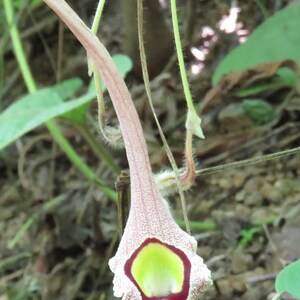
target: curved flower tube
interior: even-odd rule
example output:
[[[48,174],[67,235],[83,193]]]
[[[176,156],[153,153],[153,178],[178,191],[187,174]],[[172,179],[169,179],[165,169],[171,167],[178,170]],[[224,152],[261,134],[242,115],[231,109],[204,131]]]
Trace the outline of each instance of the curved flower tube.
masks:
[[[211,283],[210,272],[201,258],[196,253],[197,244],[195,239],[179,228],[172,217],[166,202],[159,193],[152,174],[146,144],[138,115],[132,101],[131,96],[122,78],[105,48],[64,0],[44,0],[60,17],[75,35],[85,48],[100,72],[105,82],[112,101],[120,124],[130,170],[131,186],[131,206],[127,223],[117,253],[109,262],[109,266],[115,274],[114,281],[114,296],[130,300],[196,300]]]
[[[110,260],[109,265],[111,269],[115,274],[114,281],[114,295],[123,299],[138,300],[170,300],[199,299],[199,295],[204,292],[207,286],[211,284],[210,272],[201,258],[196,253],[197,244],[195,239],[179,228],[173,219],[165,202],[155,190],[151,190],[153,194],[157,194],[155,198],[148,199],[140,193],[136,194],[132,185],[132,194],[131,207],[128,220],[116,255]],[[133,199],[136,197],[142,197],[138,199]]]

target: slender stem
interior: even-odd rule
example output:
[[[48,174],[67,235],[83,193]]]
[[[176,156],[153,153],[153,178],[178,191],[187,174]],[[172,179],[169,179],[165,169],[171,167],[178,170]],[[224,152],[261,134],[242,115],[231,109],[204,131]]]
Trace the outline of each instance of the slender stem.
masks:
[[[14,11],[13,6],[11,0],[4,0],[4,5],[7,21],[9,25],[11,37],[15,54],[21,69],[22,74],[29,93],[33,93],[37,91],[37,87],[28,64],[18,29],[14,21]],[[56,124],[54,120],[50,120],[45,123],[48,129],[54,137],[57,142],[61,148],[72,162],[89,180],[96,181],[101,187],[104,193],[111,198],[115,200],[116,196],[114,191],[106,187],[104,182],[100,179],[97,176],[84,162],[77,154],[74,149],[71,145],[63,135],[59,128]]]
[[[299,152],[300,152],[300,147],[295,147],[297,148],[294,148],[270,154],[264,155],[265,156],[256,157],[249,159],[238,161],[226,164],[213,167],[210,167],[195,171],[197,176],[203,175],[207,175],[219,172],[228,169],[245,166],[247,165],[260,163],[278,158],[283,156],[295,154]]]
[[[13,47],[23,78],[30,93],[33,93],[37,91],[36,86],[26,58],[25,55],[19,32],[14,19],[14,9],[11,0],[4,0],[4,7],[8,25],[9,25],[10,35],[12,40],[13,46]]]
[[[177,54],[180,72],[185,96],[187,103],[188,110],[192,112],[195,111],[189,86],[186,70],[184,61],[182,48],[179,29],[177,13],[177,9],[176,0],[171,0],[171,6],[172,22],[174,35]]]
[[[99,71],[94,65],[93,62],[91,68],[93,75],[93,79],[94,79],[97,97],[98,111],[98,122],[100,130],[103,136],[108,143],[112,143],[105,129],[105,105],[102,88],[101,83],[101,77]]]
[[[106,131],[105,116],[105,105],[102,88],[101,83],[101,78],[100,73],[96,66],[94,64],[92,60],[91,60],[88,55],[88,72],[90,76],[93,75],[93,79],[95,83],[96,92],[97,96],[98,110],[98,121],[100,130],[103,136],[106,140],[109,143],[113,145],[113,141],[109,136]],[[104,6],[105,4],[105,0],[99,0],[96,12],[91,29],[91,32],[96,35],[98,30],[102,15]]]
[[[101,20],[103,9],[105,4],[105,0],[99,0],[95,15],[91,29],[91,31],[95,34],[97,33],[99,25]]]
[[[186,208],[186,203],[180,179],[178,167],[175,160],[161,127],[158,119],[156,115],[151,93],[149,76],[148,72],[146,55],[145,51],[143,33],[143,0],[138,0],[137,3],[138,30],[138,34],[140,53],[140,57],[142,70],[143,78],[148,99],[153,115],[159,131],[159,133],[166,151],[168,158],[173,169],[175,174],[175,179],[178,189],[180,197],[184,220],[187,232],[190,233],[189,223]]]
[[[193,142],[193,137],[191,132],[188,128],[186,131],[185,151],[185,164],[186,166],[185,171],[181,178],[181,181],[184,187],[185,186],[187,190],[191,187],[195,180],[196,175],[196,171],[195,164],[193,156],[193,150],[192,146]]]
[[[279,300],[281,295],[282,294],[278,293],[271,299],[274,300]]]
[[[195,164],[194,162],[192,145],[193,141],[193,134],[195,134],[199,137],[204,138],[202,130],[200,126],[201,120],[198,116],[194,107],[188,81],[188,79],[184,62],[183,54],[180,36],[178,19],[177,14],[177,9],[176,0],[171,0],[171,8],[172,22],[175,41],[177,55],[184,92],[188,110],[186,126],[186,144],[185,148],[186,168],[185,172],[183,177],[184,182],[188,188],[193,184],[195,177]]]

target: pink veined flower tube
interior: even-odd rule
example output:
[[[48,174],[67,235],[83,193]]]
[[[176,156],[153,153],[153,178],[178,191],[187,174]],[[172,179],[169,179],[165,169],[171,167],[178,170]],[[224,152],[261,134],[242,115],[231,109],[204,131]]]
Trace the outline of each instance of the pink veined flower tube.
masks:
[[[199,299],[199,297],[211,283],[210,272],[201,258],[196,253],[197,244],[195,239],[179,228],[172,217],[165,201],[159,194],[152,179],[149,180],[147,189],[150,195],[147,198],[147,193],[141,193],[133,184],[132,191],[131,207],[128,220],[116,255],[110,260],[109,265],[111,269],[115,274],[114,281],[114,295],[123,299],[140,300],[147,300],[164,299],[172,300]],[[141,183],[144,183],[143,178],[140,177]]]
[[[118,249],[115,256],[109,260],[109,265],[114,274],[114,295],[123,299],[134,300],[197,300],[200,296],[211,283],[211,274],[201,257],[196,254],[197,243],[195,239],[179,228],[172,216],[166,202],[159,193],[152,174],[147,148],[139,118],[132,101],[131,96],[122,78],[105,48],[64,0],[44,0],[60,17],[66,24],[85,48],[100,72],[105,82],[119,121],[123,137],[130,170],[131,186],[131,206],[127,223]]]

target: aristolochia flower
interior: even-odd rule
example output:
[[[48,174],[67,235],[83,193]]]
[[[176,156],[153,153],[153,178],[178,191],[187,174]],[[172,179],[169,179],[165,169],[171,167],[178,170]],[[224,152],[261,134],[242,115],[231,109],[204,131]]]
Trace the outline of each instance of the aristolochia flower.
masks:
[[[179,228],[172,217],[167,204],[159,193],[153,177],[147,152],[147,148],[139,118],[132,101],[131,96],[124,82],[106,49],[64,0],[44,0],[61,18],[73,32],[88,52],[94,63],[102,74],[119,120],[130,169],[131,187],[131,206],[127,223],[117,253],[109,262],[110,269],[115,273],[114,281],[114,292],[115,296],[130,300],[196,300],[211,282],[210,272],[201,258],[196,253],[197,244],[195,239]]]
[[[195,239],[179,228],[172,217],[164,199],[160,198],[152,179],[148,189],[153,191],[151,199],[144,194],[139,192],[132,185],[132,204],[127,224],[116,255],[109,262],[110,269],[115,273],[114,282],[114,295],[123,299],[138,300],[172,300],[199,299],[199,295],[211,284],[210,272],[201,258],[196,253],[197,244]]]

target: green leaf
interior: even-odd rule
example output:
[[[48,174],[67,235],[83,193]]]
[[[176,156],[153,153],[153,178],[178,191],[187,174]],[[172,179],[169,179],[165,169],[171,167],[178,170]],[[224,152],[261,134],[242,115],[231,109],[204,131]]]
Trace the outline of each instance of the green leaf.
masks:
[[[300,63],[300,10],[300,3],[298,0],[268,19],[255,30],[249,37],[245,43],[239,46],[226,56],[217,68],[213,76],[212,81],[214,85],[219,81],[223,74],[225,74],[231,71],[240,71],[248,68],[260,63],[286,59],[291,59]]]
[[[132,62],[129,57],[123,54],[116,54],[112,57],[122,77],[125,78],[125,77],[132,68]]]
[[[53,87],[63,100],[66,100],[73,96],[76,90],[78,90],[83,84],[82,80],[78,78],[74,78],[74,79],[67,80],[63,82],[58,84]],[[89,103],[85,103],[80,106],[73,109],[59,116],[66,120],[79,125],[80,126],[84,126],[86,118],[86,114],[88,110],[89,106]],[[87,92],[91,92],[93,91],[89,91]]]
[[[280,79],[280,83],[282,83],[282,85],[286,87],[290,87],[293,88],[297,86],[297,84],[298,78],[296,73],[292,70],[284,67],[285,68],[282,68],[278,69],[277,73]]]
[[[69,79],[57,84],[52,87],[57,93],[63,101],[68,99],[75,94],[76,91],[83,86],[83,82],[81,79],[77,78],[71,78],[73,79]]]
[[[239,243],[239,244],[243,246],[247,246],[248,244],[254,240],[254,236],[258,233],[262,231],[262,227],[260,226],[254,226],[256,227],[252,227],[249,229],[245,229],[241,230],[240,235],[241,235],[241,239]]]
[[[129,71],[131,71],[132,67],[132,62],[128,56],[121,54],[116,54],[112,56],[112,57],[122,77],[125,78]],[[93,79],[90,82],[88,89],[88,91],[95,91],[95,83]],[[103,90],[106,90],[106,87],[103,81],[101,83]]]
[[[85,126],[86,122],[86,117],[89,107],[89,103],[85,103],[80,106],[73,109],[59,116],[62,118],[70,122],[75,125],[81,126]]]
[[[27,95],[11,105],[0,115],[0,150],[24,134],[56,116],[58,116],[74,109],[90,101],[95,98],[95,93],[88,93],[81,97],[67,102],[64,102],[57,92],[52,88],[45,88],[33,94]]]
[[[82,125],[85,120],[85,116],[88,109],[88,103],[96,97],[95,90],[91,89],[84,95],[76,99],[65,102],[64,101],[74,94],[78,88],[82,87],[82,80],[75,78],[63,82],[52,87],[42,89],[33,94],[27,95],[15,102],[0,114],[0,150],[24,134],[53,118],[64,115],[64,117],[80,125]],[[125,76],[131,68],[131,61],[127,56],[119,54],[119,55],[114,56],[114,60],[122,76]]]
[[[285,267],[278,275],[277,275],[275,284],[275,288],[278,293],[282,293],[286,292],[290,294],[297,299],[300,299],[300,259]]]
[[[263,124],[267,123],[272,120],[273,116],[273,106],[268,103],[260,99],[245,99],[242,104],[242,108],[245,114],[249,116],[254,122],[260,125]]]

